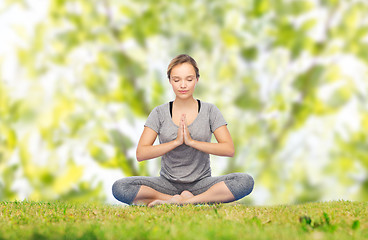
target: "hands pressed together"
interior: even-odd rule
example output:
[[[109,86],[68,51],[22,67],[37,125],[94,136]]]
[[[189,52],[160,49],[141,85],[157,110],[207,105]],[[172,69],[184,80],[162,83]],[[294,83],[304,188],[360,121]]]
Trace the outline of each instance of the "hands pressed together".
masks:
[[[184,114],[182,114],[179,125],[177,137],[175,141],[177,142],[178,146],[182,145],[183,143],[189,146],[191,146],[192,145],[194,141],[191,137],[187,126],[186,119],[186,115]]]

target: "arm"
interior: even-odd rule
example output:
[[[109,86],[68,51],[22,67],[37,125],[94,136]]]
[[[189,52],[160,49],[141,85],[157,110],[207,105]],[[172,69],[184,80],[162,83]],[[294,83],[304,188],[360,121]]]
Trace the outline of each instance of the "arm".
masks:
[[[183,143],[183,136],[179,134],[180,132],[180,127],[178,133],[178,138],[170,142],[165,143],[153,146],[153,144],[157,136],[157,133],[149,127],[145,127],[142,134],[137,147],[136,152],[136,157],[138,162],[154,158],[161,156],[175,148]],[[182,139],[181,141],[179,140]]]
[[[214,131],[214,134],[218,143],[214,143],[204,142],[194,140],[191,138],[186,124],[184,122],[184,140],[185,144],[198,150],[202,151],[206,153],[220,156],[224,156],[233,157],[234,155],[235,150],[234,149],[234,145],[230,134],[228,130],[226,125],[224,125],[218,128]]]

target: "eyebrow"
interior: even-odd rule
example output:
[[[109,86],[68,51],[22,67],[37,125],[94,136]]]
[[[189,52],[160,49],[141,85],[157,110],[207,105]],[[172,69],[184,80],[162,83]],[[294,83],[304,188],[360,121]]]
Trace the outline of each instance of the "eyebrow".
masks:
[[[192,74],[190,75],[189,75],[183,78],[195,77],[196,76]],[[170,78],[181,78],[178,76],[173,76]]]

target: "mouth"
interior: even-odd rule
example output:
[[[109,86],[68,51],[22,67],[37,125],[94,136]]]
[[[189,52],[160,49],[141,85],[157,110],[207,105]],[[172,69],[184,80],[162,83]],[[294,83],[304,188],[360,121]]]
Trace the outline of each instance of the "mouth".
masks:
[[[180,91],[179,89],[179,93],[187,93],[188,91],[189,90],[184,91]]]

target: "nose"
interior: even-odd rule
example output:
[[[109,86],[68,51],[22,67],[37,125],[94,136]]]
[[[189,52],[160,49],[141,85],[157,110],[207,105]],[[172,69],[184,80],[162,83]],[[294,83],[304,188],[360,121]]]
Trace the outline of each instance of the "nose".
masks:
[[[186,86],[186,82],[183,80],[181,80],[180,85],[181,88],[185,88]]]

